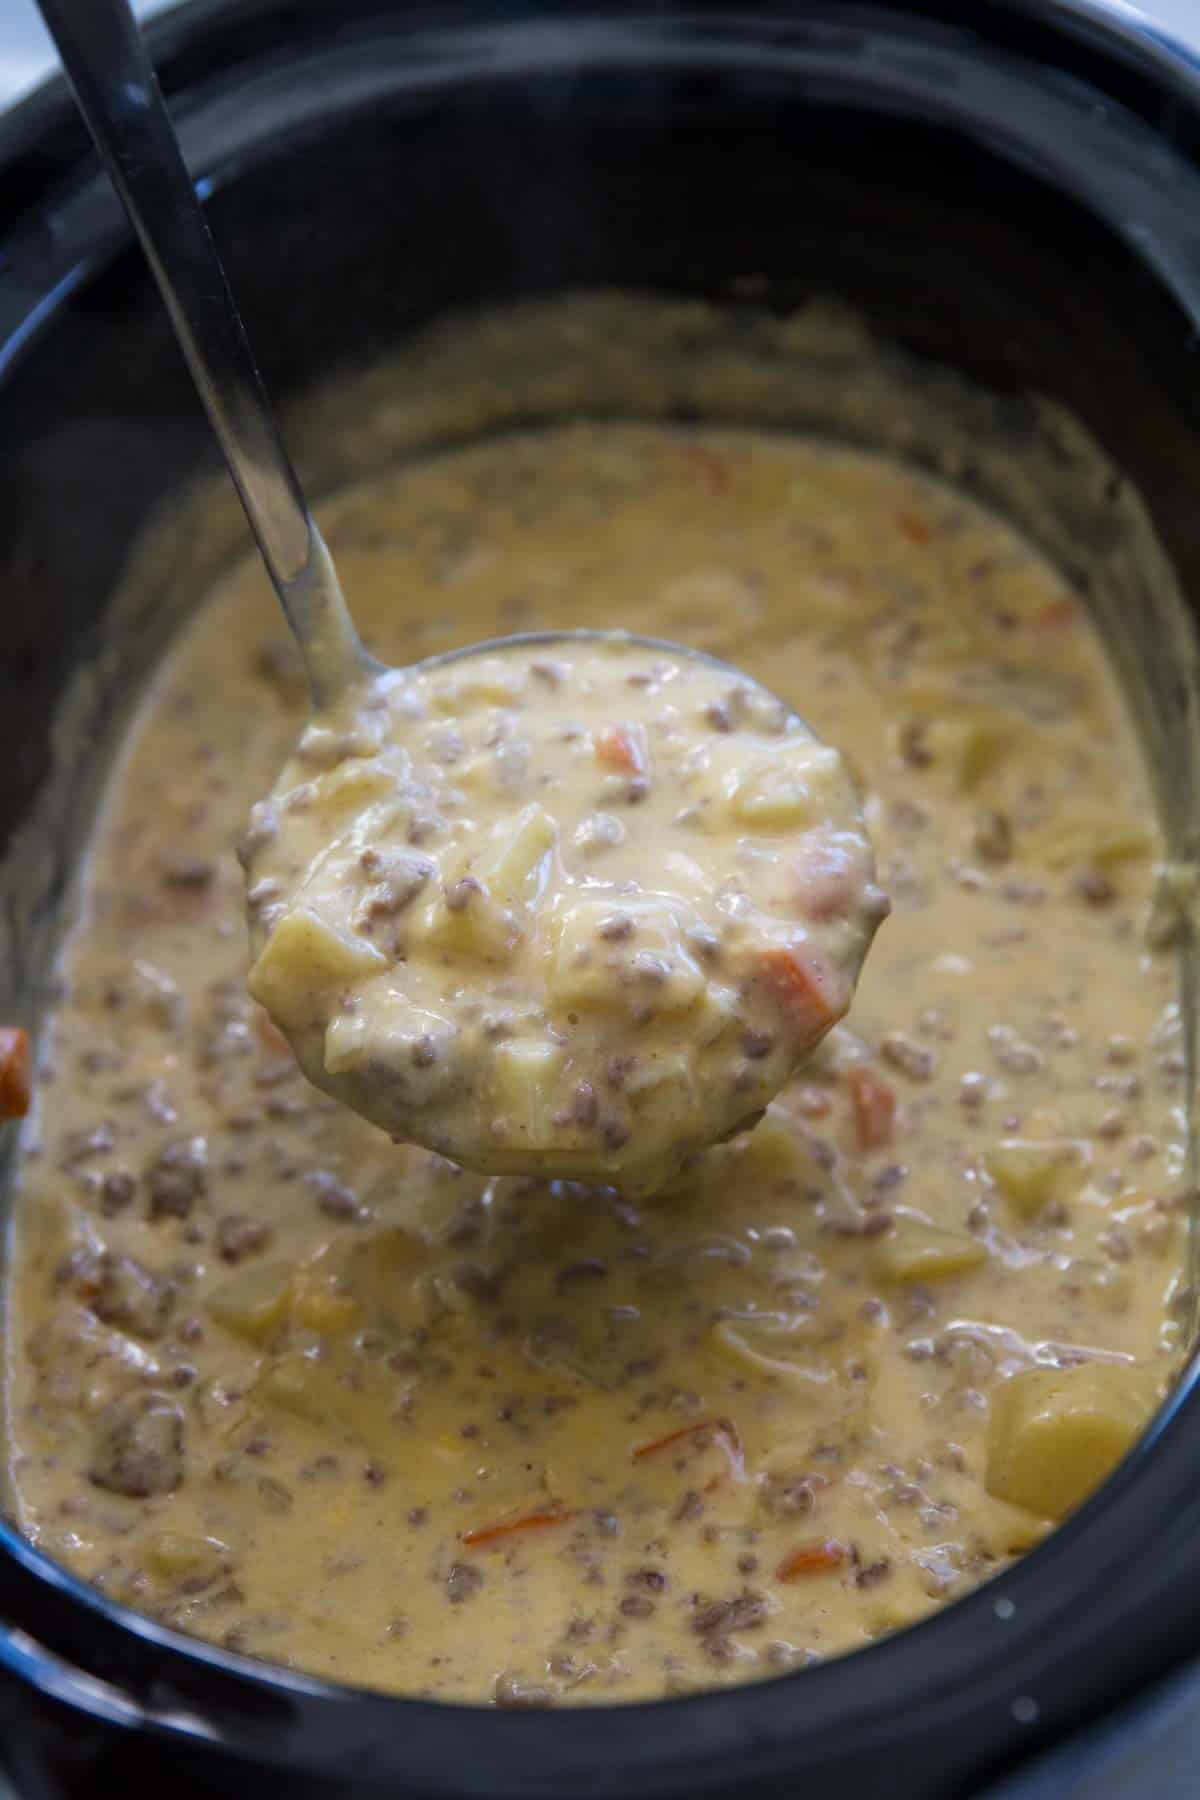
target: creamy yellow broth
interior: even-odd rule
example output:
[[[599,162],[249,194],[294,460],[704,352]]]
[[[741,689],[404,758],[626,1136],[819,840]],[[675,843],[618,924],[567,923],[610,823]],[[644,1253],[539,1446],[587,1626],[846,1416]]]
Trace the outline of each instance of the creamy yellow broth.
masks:
[[[391,670],[352,685],[335,711],[314,717],[267,801],[256,803],[241,848],[254,959],[248,983],[314,1083],[402,1141],[420,1144],[476,1171],[606,1181],[631,1196],[659,1191],[692,1154],[752,1124],[849,1006],[864,952],[888,902],[873,881],[873,856],[843,759],[772,695],[721,663],[616,633],[521,642],[414,670]]]
[[[142,709],[98,828],[25,1138],[9,1313],[11,1466],[23,1530],[109,1594],[224,1645],[374,1687],[501,1704],[620,1700],[754,1678],[867,1643],[995,1573],[1070,1509],[1133,1441],[1173,1367],[1181,1282],[1182,1073],[1172,958],[1145,942],[1158,835],[1138,748],[1086,613],[1051,570],[996,519],[914,473],[846,451],[764,435],[583,425],[483,446],[381,477],[328,507],[328,535],[371,648],[393,663],[512,629],[626,626],[715,650],[769,685],[853,761],[892,905],[850,1014],[753,1133],[701,1155],[657,1198],[635,1203],[609,1189],[464,1174],[434,1154],[403,1148],[311,1089],[247,990],[236,836],[302,725],[305,688],[256,567],[235,571],[183,636]]]

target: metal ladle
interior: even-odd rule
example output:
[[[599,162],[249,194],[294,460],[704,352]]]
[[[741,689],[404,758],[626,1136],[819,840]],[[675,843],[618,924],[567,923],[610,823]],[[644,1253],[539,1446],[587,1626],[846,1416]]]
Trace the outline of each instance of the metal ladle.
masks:
[[[169,117],[143,37],[126,0],[39,0],[40,9],[95,145],[141,243],[287,620],[304,656],[315,708],[322,710],[351,683],[382,668],[364,649],[345,605],[334,567],[280,436],[241,318]]]

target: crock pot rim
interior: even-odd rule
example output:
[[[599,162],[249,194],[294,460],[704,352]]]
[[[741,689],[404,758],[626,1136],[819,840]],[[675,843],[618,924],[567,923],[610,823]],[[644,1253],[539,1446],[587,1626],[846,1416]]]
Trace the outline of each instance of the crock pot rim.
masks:
[[[986,1685],[995,1706],[1008,1707],[1008,1732],[1016,1719],[1032,1743],[1039,1735],[1037,1713],[1011,1713],[1012,1701],[1031,1696],[1006,1694],[1005,1661],[1017,1621],[1047,1610],[1037,1591],[1042,1574],[1083,1547],[1104,1541],[1127,1553],[1131,1533],[1113,1528],[1118,1515],[1131,1526],[1137,1519],[1143,1472],[1153,1446],[1156,1483],[1178,1504],[1157,1513],[1185,1521],[1191,1446],[1200,1423],[1194,1371],[1124,1467],[1079,1514],[1010,1571],[916,1626],[854,1655],[853,1667],[878,1671],[877,1692],[833,1726],[820,1716],[851,1658],[764,1682],[650,1703],[521,1714],[390,1697],[337,1686],[253,1661],[179,1634],[111,1602],[53,1562],[7,1526],[0,1527],[0,1543],[24,1573],[55,1589],[104,1625],[178,1665],[216,1668],[286,1701],[303,1702],[345,1719],[348,1706],[380,1723],[367,1726],[367,1739],[400,1709],[445,1744],[439,1723],[469,1718],[472,1732],[492,1739],[503,1761],[520,1761],[529,1773],[511,1791],[555,1795],[568,1780],[588,1792],[581,1775],[602,1748],[611,1774],[614,1749],[622,1753],[625,1778],[639,1780],[639,1792],[674,1791],[683,1780],[696,1795],[730,1774],[716,1759],[734,1758],[743,1780],[783,1757],[789,1772],[795,1771],[794,1721],[779,1719],[781,1697],[810,1700],[809,1739],[834,1729],[867,1738],[887,1725],[906,1686],[904,1664],[938,1658],[932,1647],[961,1633],[968,1618],[986,1626],[995,1643],[981,1660],[986,1669],[942,1663],[941,1694],[911,1692],[909,1704],[926,1706],[935,1729],[937,1713],[961,1709],[960,1684]],[[43,1646],[17,1626],[0,1639],[0,1659],[35,1683],[100,1716],[206,1742],[213,1727],[194,1707],[174,1702],[171,1679],[160,1664],[153,1686],[136,1699]],[[1197,111],[1198,93],[1187,57],[1156,41],[1148,47],[1135,22],[1091,0],[1064,0],[1060,24],[1106,37],[1110,51],[1134,50]],[[228,0],[194,0],[151,24],[156,50],[168,57],[200,27],[211,36],[213,23],[233,10]],[[70,117],[70,102],[62,80],[52,80],[15,111],[27,148],[57,115]],[[494,1793],[490,1748],[478,1747],[480,1783],[459,1788],[462,1793]],[[225,1736],[231,1747],[269,1758],[273,1747],[253,1731],[245,1741]],[[714,1745],[710,1723],[720,1714],[738,1721],[729,1744]],[[275,1747],[284,1761],[313,1734],[303,1729],[296,1741],[285,1731]],[[329,1750],[333,1763],[362,1740],[357,1728]],[[0,129],[0,167],[15,150],[12,130]],[[1020,0],[1015,10],[1032,15],[1048,12],[1037,0]],[[257,11],[273,15],[289,10],[274,0],[263,0]],[[738,26],[753,32],[755,15],[731,15]],[[628,1725],[620,1744],[614,1744],[614,1718]],[[1065,1651],[1072,1635],[1061,1630],[1056,1642]],[[903,14],[904,7],[854,9]]]

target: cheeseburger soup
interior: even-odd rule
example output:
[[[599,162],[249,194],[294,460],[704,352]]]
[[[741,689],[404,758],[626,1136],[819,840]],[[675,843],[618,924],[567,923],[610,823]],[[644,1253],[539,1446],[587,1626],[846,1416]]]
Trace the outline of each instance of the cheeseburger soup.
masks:
[[[524,642],[416,671],[394,671],[350,691],[339,713],[313,721],[242,843],[254,948],[248,987],[288,1038],[309,1078],[388,1131],[484,1173],[536,1174],[618,1183],[626,1196],[658,1191],[692,1153],[752,1123],[849,1005],[865,949],[888,902],[872,883],[873,859],[843,761],[770,695],[724,665],[616,635]]]
[[[460,872],[444,843],[345,842],[358,866],[312,873],[302,824],[249,838],[256,990],[319,1081],[369,1055],[374,1032],[405,1033],[414,1079],[384,1123],[455,1149],[476,1171],[390,1137],[309,1085],[269,1013],[250,996],[236,840],[303,725],[306,689],[258,567],[236,569],[185,632],[143,705],[98,824],[26,1122],[9,1308],[8,1420],[17,1518],[32,1540],[114,1598],[228,1648],[380,1689],[507,1706],[620,1701],[763,1677],[866,1644],[997,1573],[1079,1503],[1135,1440],[1171,1375],[1181,1330],[1183,1091],[1173,958],[1150,902],[1161,847],[1139,749],[1087,613],[1057,575],[994,516],[904,467],[784,435],[583,424],[484,444],[384,475],[328,506],[327,532],[370,647],[397,665],[507,631],[627,628],[716,652],[796,708],[851,764],[892,906],[850,1009],[753,1128],[692,1156],[651,1194],[653,1170],[598,1181],[634,1111],[668,1088],[666,1145],[743,1122],[810,1037],[808,983],[773,961],[779,853],[819,936],[821,882],[843,878],[820,945],[827,1012],[840,1013],[879,902],[838,768],[745,688],[687,693],[656,660],[623,678],[628,649],[497,662],[497,691],[444,705],[430,675],[425,723],[487,790],[526,731],[513,688],[583,734],[537,747],[553,782],[520,790],[516,833],[494,841],[489,813]],[[415,977],[514,937],[502,911],[531,906],[539,918],[495,983],[460,1045],[376,1006],[369,956],[294,1016],[271,981],[271,944],[299,927],[302,881],[391,969],[409,944]],[[767,766],[784,749],[808,772],[762,779],[781,811],[709,831],[684,776],[738,811],[720,770],[740,732]],[[677,864],[686,917],[640,891],[639,818]],[[675,998],[712,1012],[711,1071],[675,1042]],[[288,783],[364,783],[337,819],[374,803],[375,753]],[[810,844],[808,802],[780,801],[825,769],[834,838]],[[618,792],[665,767],[661,738],[687,739],[663,799]],[[533,1176],[546,1144],[580,1150],[577,1179]],[[443,1050],[475,1111],[438,1100]],[[561,914],[566,874],[604,887]],[[573,1032],[587,1067],[555,1086]],[[445,993],[415,1001],[445,1019]]]

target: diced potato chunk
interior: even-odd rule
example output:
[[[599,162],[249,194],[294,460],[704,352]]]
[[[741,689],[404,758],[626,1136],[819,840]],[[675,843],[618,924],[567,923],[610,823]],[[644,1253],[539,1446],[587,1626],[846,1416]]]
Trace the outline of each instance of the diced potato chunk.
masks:
[[[351,980],[387,967],[383,954],[366,940],[335,928],[308,907],[299,907],[285,915],[270,936],[247,977],[250,994],[284,1027],[305,1022],[297,1016],[297,1005],[307,1010],[313,991]]]
[[[354,811],[388,795],[396,786],[396,776],[379,759],[351,759],[319,777],[314,786],[312,813],[326,819]]]
[[[355,1353],[352,1339],[322,1345],[320,1355],[306,1354],[302,1349],[289,1349],[267,1360],[252,1391],[259,1404],[272,1406],[329,1433],[358,1439],[374,1454],[386,1460],[400,1448],[404,1429],[400,1413],[407,1389],[403,1379],[382,1359],[367,1360]]]
[[[445,676],[433,690],[436,703],[441,710],[455,714],[472,705],[490,705],[511,707],[520,701],[524,678],[519,666],[502,658],[473,656],[463,660],[461,668]]]
[[[683,1011],[693,1006],[703,995],[706,983],[701,969],[683,947],[681,928],[671,909],[653,901],[584,901],[571,905],[558,917],[549,989],[552,1000],[559,1006],[595,1005],[632,1007],[646,1001],[657,1011]],[[630,931],[619,939],[609,935],[616,920],[628,921]]]
[[[406,1092],[418,1101],[435,1093],[444,1083],[452,1051],[453,1029],[447,1018],[410,1004],[403,992],[372,992],[372,1011],[335,1015],[327,1026],[323,1042],[323,1061],[328,1074],[351,1073],[375,1063],[394,1069],[404,1068]]]
[[[339,1237],[294,1272],[291,1288],[291,1316],[296,1323],[324,1335],[336,1335],[354,1326],[369,1325],[371,1329],[404,1337],[430,1322],[436,1309],[429,1278],[430,1258],[426,1244],[403,1227],[387,1227],[349,1241]]]
[[[494,1103],[498,1116],[509,1134],[536,1143],[546,1142],[552,1132],[554,1115],[562,1108],[561,1082],[564,1054],[560,1047],[547,1042],[518,1040],[498,1044],[494,1057],[492,1077]]]
[[[999,1189],[1024,1217],[1033,1217],[1051,1200],[1064,1200],[1076,1194],[1082,1186],[1087,1173],[1088,1153],[1086,1144],[1067,1139],[1031,1140],[1005,1139],[988,1149],[983,1156],[984,1168]]]
[[[231,1567],[231,1553],[228,1546],[214,1538],[192,1536],[171,1532],[160,1532],[149,1538],[143,1552],[146,1564],[152,1574],[167,1582],[214,1580]]]
[[[829,806],[829,786],[841,769],[838,753],[823,746],[812,746],[804,756],[802,766],[796,766],[802,754],[795,742],[788,741],[786,757],[756,761],[734,776],[729,797],[733,817],[757,829],[793,829],[810,822]]]
[[[475,956],[487,961],[503,962],[509,959],[519,936],[519,925],[512,912],[502,905],[483,880],[469,872],[457,878],[447,878],[442,892],[430,902],[423,916],[424,932],[429,941],[453,953]]]
[[[1159,1383],[1148,1369],[1091,1361],[1064,1369],[1036,1368],[1019,1373],[1002,1384],[993,1399],[987,1439],[986,1487],[998,1498],[1048,1518],[1059,1519],[1079,1505],[1114,1468],[1137,1440],[1159,1400]]]
[[[375,1329],[407,1334],[429,1323],[434,1315],[433,1291],[427,1279],[430,1261],[427,1245],[400,1225],[378,1230],[348,1246],[338,1239],[322,1259],[336,1275],[339,1287],[357,1302],[363,1316]]]
[[[774,1118],[767,1116],[746,1139],[740,1161],[740,1167],[745,1173],[747,1180],[757,1186],[783,1181],[811,1181],[814,1174],[814,1165],[809,1151],[796,1137]]]
[[[944,716],[928,721],[923,728],[921,742],[933,762],[951,772],[964,792],[971,792],[992,772],[1008,752],[1013,736],[1011,726],[989,715],[982,713],[978,716]]]
[[[279,1406],[287,1411],[316,1423],[324,1423],[336,1406],[337,1393],[329,1391],[333,1385],[328,1373],[320,1362],[297,1351],[287,1351],[265,1366],[255,1386],[255,1393],[262,1399]]]
[[[273,1335],[288,1317],[292,1265],[282,1262],[251,1264],[227,1278],[213,1289],[207,1300],[207,1309],[216,1322],[228,1330],[252,1343],[261,1344]]]
[[[358,1321],[359,1310],[353,1296],[336,1292],[329,1286],[300,1277],[296,1281],[290,1307],[291,1318],[296,1324],[319,1334],[331,1335],[348,1330]]]
[[[917,1282],[953,1276],[978,1266],[987,1260],[986,1248],[970,1235],[930,1225],[906,1215],[900,1215],[891,1234],[876,1241],[873,1252],[876,1271],[882,1278],[898,1282]]]
[[[525,807],[512,822],[506,824],[490,846],[479,868],[479,874],[492,896],[503,906],[514,906],[525,899],[530,879],[557,841],[557,827],[548,812],[536,802]]]
[[[682,1052],[669,1052],[638,1057],[624,1079],[623,1092],[636,1118],[635,1129],[639,1144],[671,1151],[694,1138],[704,1139],[703,1126],[690,1057]]]
[[[563,911],[556,921],[554,960],[550,981],[550,995],[561,1006],[588,1004],[614,1005],[620,1002],[616,971],[623,958],[601,935],[607,921],[616,915],[616,907],[604,901],[581,901]]]
[[[331,1020],[324,1034],[322,1057],[325,1069],[331,1075],[343,1074],[361,1068],[368,1058],[369,1022],[361,1013],[338,1013]]]
[[[690,1027],[697,1047],[704,1048],[714,1044],[738,1025],[739,996],[733,988],[709,980],[699,997],[697,1013]]]
[[[787,1219],[796,1199],[822,1200],[825,1219],[852,1227],[866,1218],[839,1168],[827,1169],[819,1163],[811,1147],[770,1113],[764,1121],[729,1144],[727,1161],[710,1152],[690,1180],[707,1178],[719,1184],[745,1183],[754,1192],[783,1195],[787,1206],[781,1217]]]
[[[664,1052],[637,1056],[623,1078],[622,1091],[629,1096],[650,1096],[667,1089],[690,1091],[692,1083],[692,1066],[690,1057],[683,1052]]]

